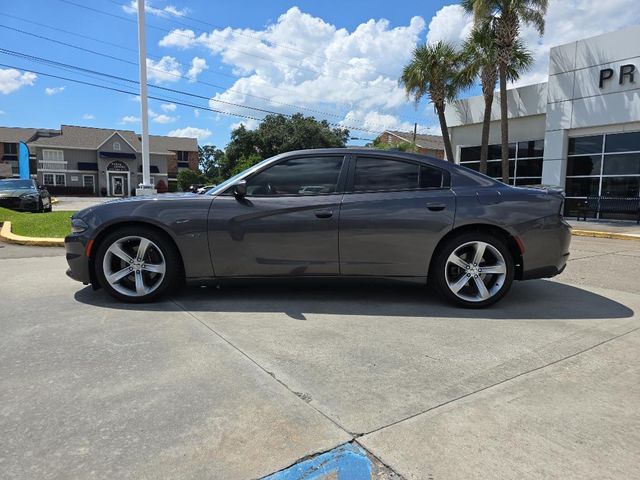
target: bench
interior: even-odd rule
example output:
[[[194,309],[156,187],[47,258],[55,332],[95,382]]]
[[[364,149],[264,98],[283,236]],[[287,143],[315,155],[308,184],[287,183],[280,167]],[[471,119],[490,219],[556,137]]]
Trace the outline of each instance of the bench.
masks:
[[[588,212],[601,213],[628,213],[636,215],[636,223],[640,225],[640,197],[619,197],[597,196],[590,196],[579,202],[578,209],[578,215],[577,220],[579,221],[581,217],[586,221],[586,216]]]

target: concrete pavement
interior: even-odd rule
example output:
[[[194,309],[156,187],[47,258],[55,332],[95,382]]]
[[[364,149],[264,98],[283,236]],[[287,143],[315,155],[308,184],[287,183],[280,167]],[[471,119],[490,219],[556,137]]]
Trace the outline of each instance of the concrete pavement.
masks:
[[[286,467],[303,458],[353,440],[392,469],[399,478],[638,478],[640,403],[638,359],[640,294],[635,273],[640,267],[640,242],[574,238],[570,266],[557,279],[517,283],[507,297],[492,309],[478,311],[457,309],[411,285],[361,284],[357,286],[256,284],[248,286],[188,289],[159,304],[127,307],[64,277],[65,261],[62,255],[25,258],[22,253],[0,247],[0,271],[4,280],[0,300],[0,439],[0,478],[258,478]]]

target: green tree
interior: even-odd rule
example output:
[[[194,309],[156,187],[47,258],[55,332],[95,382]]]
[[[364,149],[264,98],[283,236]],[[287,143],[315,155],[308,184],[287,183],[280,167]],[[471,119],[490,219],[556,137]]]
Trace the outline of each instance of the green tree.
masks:
[[[426,94],[433,105],[439,120],[447,158],[450,162],[454,162],[454,158],[445,116],[445,103],[454,99],[457,95],[461,87],[458,74],[461,63],[460,55],[453,45],[447,42],[440,41],[434,44],[423,44],[414,50],[411,62],[404,67],[400,81],[404,86],[408,96],[413,96],[416,106]]]
[[[196,184],[203,183],[204,178],[197,173],[189,169],[183,169],[178,172],[177,177],[177,182],[183,191],[187,191],[191,185]]]
[[[312,117],[306,117],[301,114],[295,114],[289,117],[278,114],[266,116],[255,130],[248,130],[242,125],[232,131],[231,139],[225,150],[225,156],[220,163],[220,173],[222,178],[226,178],[254,164],[263,159],[294,150],[317,148],[344,147],[349,137],[349,130],[341,128],[334,128],[325,120],[319,121]]]
[[[498,53],[498,71],[500,90],[501,129],[501,144],[502,172],[503,182],[508,183],[509,171],[509,150],[507,89],[508,73],[509,67],[512,63],[514,48],[519,37],[521,24],[534,26],[540,35],[544,35],[545,17],[548,5],[548,0],[462,0],[462,5],[468,13],[473,13],[476,25],[491,23],[494,32]]]
[[[225,153],[213,145],[198,146],[199,162],[199,168],[205,177],[215,182],[218,181],[220,174],[220,166],[224,159]]]
[[[460,83],[466,86],[471,86],[479,77],[484,99],[484,111],[481,138],[480,172],[486,174],[487,170],[488,146],[490,130],[491,114],[496,84],[498,77],[498,48],[495,38],[495,32],[491,23],[485,22],[476,25],[462,46],[461,53],[462,60],[464,65],[460,72]],[[507,71],[507,76],[510,81],[514,81],[518,79],[521,73],[530,68],[533,62],[533,57],[518,38],[514,43],[514,47],[511,57],[511,62]]]

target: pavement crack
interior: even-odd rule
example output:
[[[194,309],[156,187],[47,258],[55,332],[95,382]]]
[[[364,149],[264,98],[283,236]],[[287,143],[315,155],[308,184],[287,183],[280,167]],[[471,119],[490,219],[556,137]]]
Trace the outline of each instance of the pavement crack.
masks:
[[[237,346],[223,335],[218,332],[179,302],[170,296],[169,300],[185,313],[190,316],[251,362],[263,372],[271,377],[286,389],[337,427],[349,435],[353,439],[355,434],[351,432],[342,425],[318,408],[310,403],[312,398],[307,394],[294,391],[283,381],[276,376],[274,372],[271,372],[266,369],[256,360]],[[308,400],[302,397],[307,396]]]
[[[573,358],[592,350],[600,346],[608,343],[640,330],[640,326],[597,343],[579,351],[547,363],[543,365],[522,372],[500,381],[446,401],[434,406],[401,419],[356,436],[355,438],[359,438],[363,436],[372,434],[411,419],[472,396],[519,378]]]

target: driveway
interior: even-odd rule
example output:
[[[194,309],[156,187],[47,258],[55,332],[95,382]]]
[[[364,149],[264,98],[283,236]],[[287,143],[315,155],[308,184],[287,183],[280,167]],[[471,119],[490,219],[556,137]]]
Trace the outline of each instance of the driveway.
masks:
[[[640,363],[640,290],[636,272],[640,270],[640,242],[574,237],[571,261],[565,273],[555,279],[518,283],[503,301],[489,310],[464,310],[449,306],[417,286],[373,283],[354,285],[298,284],[256,284],[219,288],[189,288],[155,305],[125,306],[64,277],[65,261],[61,250],[49,249],[49,256],[33,256],[0,243],[0,261],[3,283],[0,299],[0,439],[0,478],[259,478],[346,443],[362,447],[388,478],[424,479],[453,478],[640,478]]]

